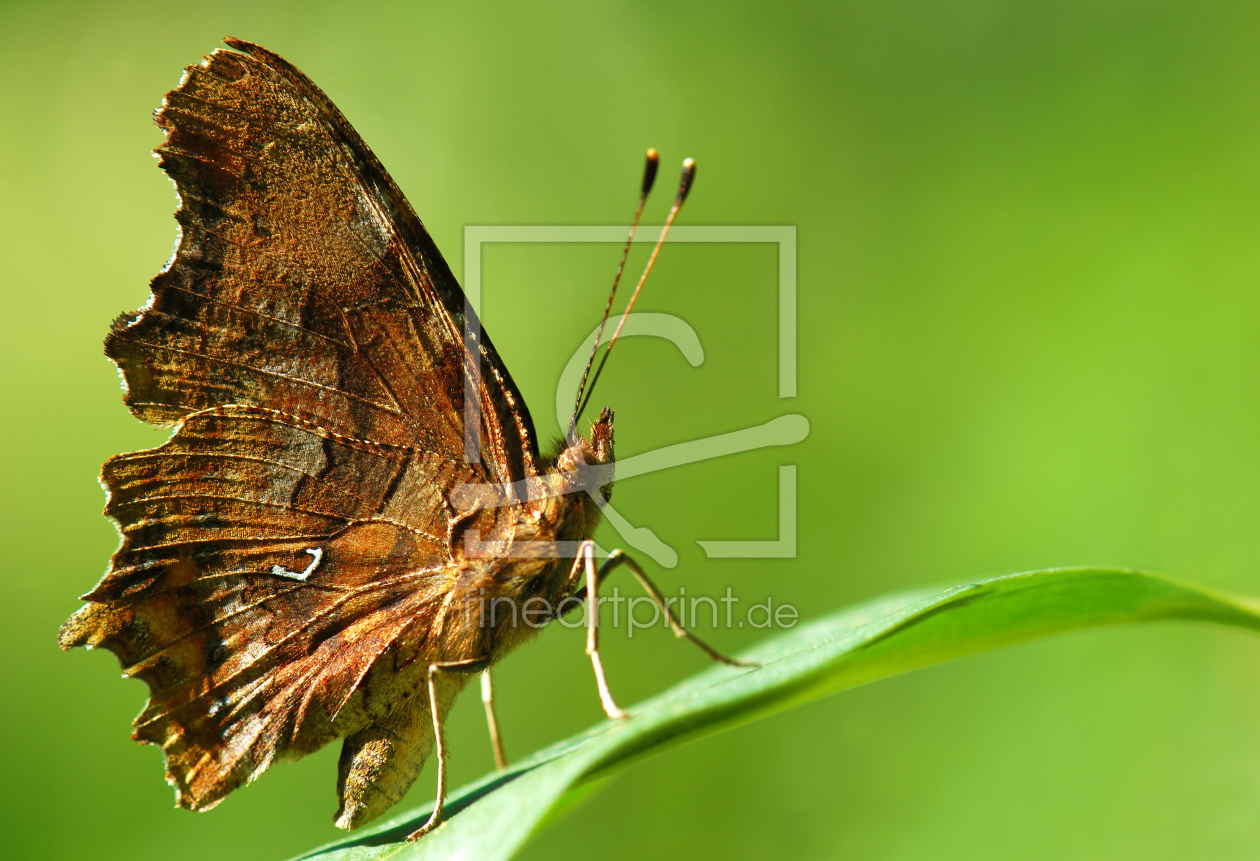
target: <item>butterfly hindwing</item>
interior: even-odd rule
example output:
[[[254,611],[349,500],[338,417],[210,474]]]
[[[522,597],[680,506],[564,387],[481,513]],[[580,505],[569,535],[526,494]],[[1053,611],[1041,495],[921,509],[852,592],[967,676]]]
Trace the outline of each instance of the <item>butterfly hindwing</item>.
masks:
[[[423,666],[450,650],[476,647],[451,636],[448,601],[456,574],[446,549],[449,518],[439,495],[414,490],[457,480],[464,468],[404,449],[359,445],[293,426],[258,408],[228,408],[195,414],[160,448],[116,456],[102,470],[110,496],[107,511],[118,522],[124,538],[103,581],[84,598],[89,602],[62,628],[62,646],[101,646],[117,653],[126,674],[142,678],[150,686],[150,701],[136,722],[136,740],[162,745],[181,806],[204,810],[265,769],[274,758],[310,753],[337,735],[360,731],[383,716],[362,701],[361,682],[386,654],[390,673]]]

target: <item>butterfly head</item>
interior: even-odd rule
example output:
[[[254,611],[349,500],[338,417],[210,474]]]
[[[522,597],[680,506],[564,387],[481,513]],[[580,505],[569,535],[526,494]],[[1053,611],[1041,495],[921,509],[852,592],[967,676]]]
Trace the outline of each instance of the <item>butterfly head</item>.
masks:
[[[614,454],[613,411],[606,406],[593,424],[588,438],[573,434],[560,450],[555,460],[555,469],[567,486],[567,492],[575,492],[597,488],[605,502],[611,498]]]

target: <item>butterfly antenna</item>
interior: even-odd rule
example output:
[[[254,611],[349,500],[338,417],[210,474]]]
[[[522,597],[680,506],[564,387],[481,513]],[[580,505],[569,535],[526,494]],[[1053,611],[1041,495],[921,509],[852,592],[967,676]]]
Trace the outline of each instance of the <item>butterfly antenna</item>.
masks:
[[[566,437],[572,437],[579,417],[586,385],[611,309],[618,286],[624,271],[630,249],[637,230],[646,200],[653,187],[659,165],[659,156],[655,148],[648,148],[641,189],[628,237],[625,244],[606,305],[577,393],[573,413]]]
[[[601,373],[629,315],[650,272],[675,218],[687,196],[694,179],[696,167],[693,159],[688,158],[683,161],[681,178],[676,196],[661,232],[643,272],[600,361],[592,378],[584,400],[580,404],[574,416],[580,416],[591,396]]]

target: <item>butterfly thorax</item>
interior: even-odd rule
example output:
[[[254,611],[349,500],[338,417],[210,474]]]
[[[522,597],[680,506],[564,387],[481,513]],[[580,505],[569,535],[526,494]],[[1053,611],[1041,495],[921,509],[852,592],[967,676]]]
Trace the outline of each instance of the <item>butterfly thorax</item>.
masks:
[[[514,520],[510,547],[502,547],[501,564],[496,579],[505,585],[516,584],[516,589],[509,588],[521,601],[537,595],[551,602],[559,602],[576,588],[570,577],[577,544],[592,537],[602,517],[601,508],[611,497],[613,473],[613,412],[606,408],[592,426],[589,438],[575,435],[567,442],[561,441],[555,447],[555,453],[543,459],[543,473],[523,483],[523,499],[508,508],[507,516]]]
[[[463,628],[461,640],[481,642],[473,649],[496,661],[539,631],[583,583],[580,577],[571,576],[578,545],[593,536],[601,517],[600,506],[611,497],[613,444],[611,411],[606,409],[592,428],[589,438],[576,437],[556,445],[555,454],[544,458],[542,473],[509,487],[496,487],[497,507],[467,520],[470,529],[481,523],[492,540],[481,544],[469,540],[469,530],[455,531],[454,550],[463,557],[463,570],[451,605],[452,628]],[[476,503],[486,506],[490,498],[481,496]],[[467,627],[471,624],[480,630],[479,636]]]

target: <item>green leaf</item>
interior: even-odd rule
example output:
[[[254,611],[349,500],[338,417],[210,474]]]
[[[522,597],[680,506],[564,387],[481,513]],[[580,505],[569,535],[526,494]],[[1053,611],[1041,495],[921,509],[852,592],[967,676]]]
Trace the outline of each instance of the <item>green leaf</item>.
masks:
[[[322,861],[376,861],[380,859],[505,859],[511,857],[546,821],[580,801],[603,780],[632,763],[688,741],[867,682],[985,650],[1076,629],[1111,624],[1171,619],[1208,621],[1260,631],[1260,603],[1140,572],[1109,569],[1061,569],[1005,576],[939,591],[923,590],[884,597],[833,614],[770,639],[741,656],[763,663],[758,670],[716,666],[633,708],[630,720],[603,723],[451,794],[443,824],[414,845],[399,841],[426,820],[431,805],[399,815],[390,821],[300,857]]]

